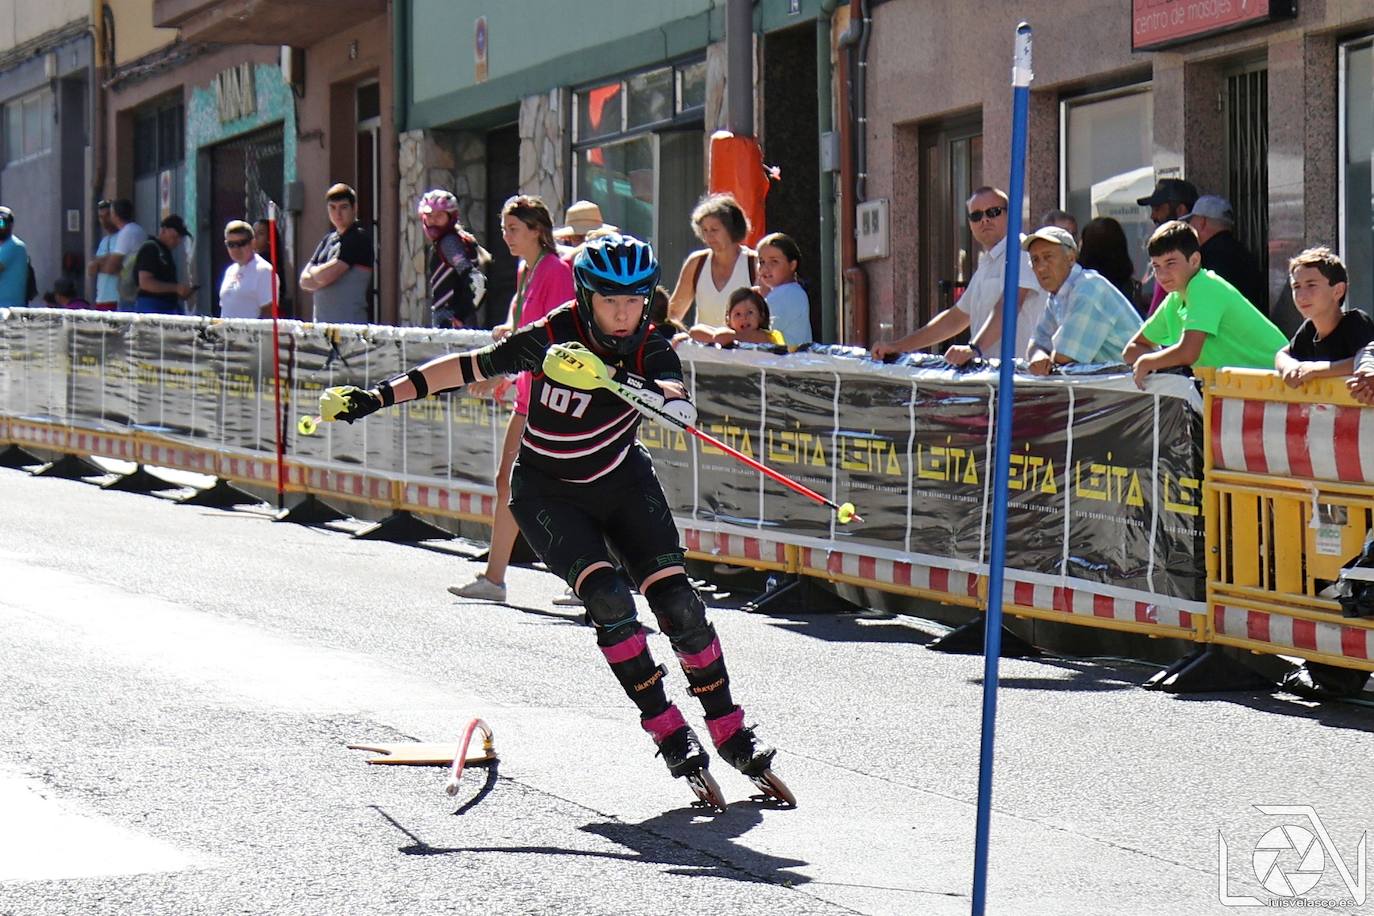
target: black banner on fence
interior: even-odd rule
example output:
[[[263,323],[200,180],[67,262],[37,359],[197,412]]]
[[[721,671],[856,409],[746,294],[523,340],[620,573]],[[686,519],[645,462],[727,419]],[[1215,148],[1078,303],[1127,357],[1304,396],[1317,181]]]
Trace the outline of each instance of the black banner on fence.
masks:
[[[729,352],[689,345],[680,350],[702,430],[836,502],[854,502],[866,523],[839,527],[830,511],[681,430],[644,426],[641,433],[677,515],[683,521],[857,553],[972,568],[987,561],[995,374],[888,365],[842,356]],[[1194,601],[1203,597],[1199,399],[1189,380],[1173,377],[1153,380],[1151,393],[1139,393],[1126,375],[1041,379],[1018,377],[1011,451],[1008,569]],[[99,429],[141,430],[207,447],[271,454],[275,448],[275,388],[271,324],[37,310],[0,311],[0,411]],[[510,411],[509,404],[455,393],[381,412],[362,423],[324,423],[314,437],[297,434],[296,418],[316,411],[320,392],[336,384],[374,385],[434,356],[475,348],[490,339],[482,333],[415,329],[337,327],[281,322],[281,354],[289,456],[299,461],[361,466],[408,481],[491,488]]]

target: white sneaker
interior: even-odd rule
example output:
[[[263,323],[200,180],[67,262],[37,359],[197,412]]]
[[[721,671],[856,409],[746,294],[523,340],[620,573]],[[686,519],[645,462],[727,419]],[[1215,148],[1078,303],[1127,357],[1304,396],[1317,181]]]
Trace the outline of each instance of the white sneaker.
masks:
[[[580,607],[584,606],[584,602],[573,592],[571,588],[565,588],[565,594],[552,600],[552,605],[560,607]]]
[[[486,600],[500,603],[505,602],[507,593],[505,585],[491,582],[484,574],[478,574],[474,581],[464,586],[448,586],[447,591],[455,596],[462,598]]]

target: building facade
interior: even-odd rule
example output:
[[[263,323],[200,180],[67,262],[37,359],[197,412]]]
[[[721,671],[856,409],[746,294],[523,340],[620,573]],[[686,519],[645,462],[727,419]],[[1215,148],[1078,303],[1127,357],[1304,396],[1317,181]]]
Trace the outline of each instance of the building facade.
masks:
[[[88,155],[93,138],[98,23],[90,0],[58,0],[43,4],[13,4],[13,14],[0,23],[0,122],[3,126],[3,151],[0,155],[0,203],[15,211],[15,233],[26,242],[40,292],[51,289],[53,281],[64,275],[83,287],[86,258],[93,245],[93,216],[89,201],[95,178]]]
[[[277,204],[288,272],[284,289],[297,317],[311,318],[309,295],[297,292],[294,276],[329,229],[325,192],[335,182],[345,182],[357,190],[359,218],[372,234],[376,254],[370,309],[374,322],[395,323],[398,314],[396,261],[397,217],[389,191],[397,182],[397,148],[394,121],[391,18],[386,0],[349,0],[268,6],[250,2],[202,2],[160,0],[142,3],[153,27],[174,36],[174,41],[153,53],[177,59],[159,75],[147,72],[153,60],[124,65],[129,74],[110,95],[116,112],[149,112],[172,123],[180,106],[181,142],[142,166],[170,175],[174,205],[199,227],[193,263],[203,280],[198,308],[209,314],[220,275],[228,262],[221,243],[222,226],[230,219],[267,217],[269,201]],[[133,172],[153,157],[137,142]],[[143,176],[126,174],[124,183],[138,186]]]
[[[415,201],[428,187],[450,187],[459,195],[464,221],[497,258],[489,285],[487,320],[500,320],[513,291],[515,265],[499,236],[499,209],[515,192],[540,195],[558,222],[570,202],[584,198],[598,204],[606,221],[655,243],[670,289],[685,256],[699,246],[690,227],[689,213],[706,189],[708,137],[726,124],[726,4],[717,0],[671,0],[649,4],[622,0],[597,4],[550,4],[529,0],[497,4],[455,4],[432,0],[396,3],[401,110],[399,211],[412,213]],[[768,196],[768,226],[796,235],[807,253],[803,276],[817,278],[820,258],[817,61],[818,0],[766,0],[753,8],[755,129],[768,163],[778,165],[783,176]],[[402,301],[413,304],[407,322],[423,322],[423,236],[414,220],[402,219]]]

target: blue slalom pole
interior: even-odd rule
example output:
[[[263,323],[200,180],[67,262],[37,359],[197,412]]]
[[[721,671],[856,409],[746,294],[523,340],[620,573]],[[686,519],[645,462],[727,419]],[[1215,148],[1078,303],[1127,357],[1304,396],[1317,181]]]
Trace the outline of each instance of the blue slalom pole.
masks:
[[[1006,547],[1010,444],[1011,440],[1020,263],[1020,234],[1026,154],[1032,30],[1024,21],[1017,26],[1012,79],[1014,98],[1005,276],[1003,300],[999,380],[996,411],[992,536],[989,569],[988,607],[985,616],[985,662],[972,905],[973,916],[982,916],[985,909],[996,711],[1001,644],[1003,588]]]

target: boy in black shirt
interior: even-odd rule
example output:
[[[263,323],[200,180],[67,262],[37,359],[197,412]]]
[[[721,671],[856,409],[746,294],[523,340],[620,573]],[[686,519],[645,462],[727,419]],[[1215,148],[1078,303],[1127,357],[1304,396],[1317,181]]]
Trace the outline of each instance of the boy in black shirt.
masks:
[[[1288,345],[1277,353],[1274,366],[1290,387],[1299,387],[1309,379],[1345,376],[1353,372],[1355,355],[1374,338],[1374,320],[1360,310],[1344,310],[1343,305],[1348,287],[1348,273],[1340,257],[1326,247],[1316,247],[1304,251],[1289,261],[1290,282],[1295,305],[1305,319]]]

